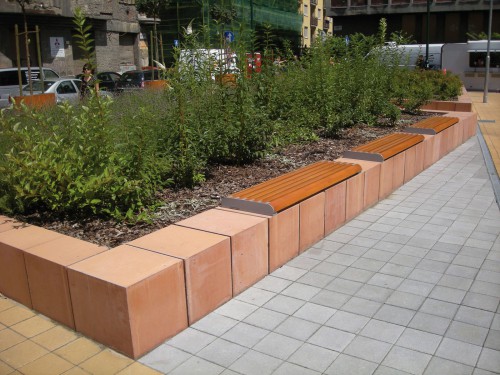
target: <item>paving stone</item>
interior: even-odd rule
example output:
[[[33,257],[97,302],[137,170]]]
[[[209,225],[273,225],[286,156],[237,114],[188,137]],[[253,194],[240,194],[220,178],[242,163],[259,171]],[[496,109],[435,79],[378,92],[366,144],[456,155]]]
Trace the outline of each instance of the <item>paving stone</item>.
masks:
[[[500,351],[487,348],[483,348],[478,362],[477,367],[490,371],[497,372],[500,367]]]
[[[261,306],[267,302],[274,297],[276,293],[257,288],[253,287],[250,287],[234,298],[238,300],[254,305]]]
[[[484,346],[488,348],[500,351],[500,331],[496,330],[490,329]]]
[[[320,324],[324,324],[329,319],[337,312],[337,310],[329,307],[313,303],[307,303],[301,307],[294,315],[296,317],[316,323]]]
[[[370,375],[374,372],[377,367],[376,363],[371,362],[358,358],[343,354],[341,354],[334,362],[325,372],[325,374],[332,375],[349,375],[353,374],[362,375]]]
[[[152,351],[141,358],[139,362],[163,373],[168,373],[178,366],[182,363],[188,360],[192,355],[184,351],[171,346],[169,345],[163,344],[158,347]]]
[[[352,264],[352,267],[376,272],[380,270],[380,268],[382,268],[385,263],[384,261],[381,261],[373,259],[368,259],[368,257],[365,257],[366,253],[365,254],[365,255],[357,260]]]
[[[292,281],[269,275],[268,275],[255,284],[254,287],[266,290],[277,293],[279,293],[287,287],[292,283]]]
[[[302,341],[297,340],[293,338],[276,333],[272,332],[264,338],[258,343],[253,347],[253,349],[280,359],[285,360],[302,345]]]
[[[404,279],[401,277],[391,275],[387,275],[382,273],[376,273],[368,282],[368,284],[386,288],[395,289],[402,283]]]
[[[430,283],[434,284],[438,282],[442,277],[442,273],[435,272],[419,269],[414,269],[408,277],[408,279],[414,280],[417,281]]]
[[[298,299],[307,301],[314,297],[322,289],[315,287],[298,283],[293,283],[281,293],[283,295],[296,298]]]
[[[317,345],[325,348],[339,352],[343,351],[352,340],[354,339],[355,335],[347,332],[336,329],[330,327],[322,326],[315,333],[307,342],[311,344]]]
[[[451,319],[444,318],[439,316],[427,314],[421,312],[417,312],[411,321],[408,325],[408,327],[418,329],[427,332],[434,333],[438,335],[444,335],[449,326],[451,322]]]
[[[388,354],[382,363],[382,364],[386,366],[395,368],[413,374],[422,374],[429,362],[432,357],[427,354],[396,346],[394,346]]]
[[[215,313],[211,313],[213,314],[209,314],[191,326],[193,328],[197,330],[205,332],[215,336],[220,336],[236,325],[238,321],[234,319]]]
[[[454,318],[455,314],[459,307],[459,305],[453,303],[427,298],[420,309],[421,312],[441,316],[447,318]]]
[[[214,375],[219,374],[225,369],[220,366],[205,360],[201,358],[196,357],[192,357],[186,361],[176,368],[171,372],[172,375],[191,374],[195,375],[199,374],[200,375]]]
[[[289,315],[263,308],[259,308],[259,309],[252,313],[242,321],[246,323],[268,330],[273,330],[279,325],[286,319],[287,319]]]
[[[444,337],[436,353],[436,356],[440,357],[465,364],[471,366],[475,366],[481,352],[481,347],[479,346],[452,339]]]
[[[234,327],[220,337],[226,340],[246,347],[251,348],[269,333],[269,331],[249,324],[243,323],[239,323]]]
[[[353,296],[363,285],[363,283],[358,282],[350,280],[342,279],[343,278],[338,278],[334,280],[328,285],[327,285],[326,289],[329,290]]]
[[[341,273],[339,277],[346,279],[363,283],[367,282],[375,273],[374,272],[350,267],[345,270],[345,271]]]
[[[271,276],[277,277],[288,280],[293,281],[295,281],[305,274],[308,271],[301,269],[285,265],[272,272]]]
[[[366,316],[371,317],[377,312],[382,304],[377,302],[364,299],[356,297],[352,297],[349,301],[344,304],[341,309],[345,311]]]
[[[252,375],[257,373],[262,375],[266,375],[271,374],[284,362],[279,359],[253,350],[249,350],[249,351],[239,358],[236,362],[231,365],[229,369],[233,370],[241,374]]]
[[[480,346],[484,346],[483,345],[488,334],[488,329],[474,325],[469,324],[457,321],[453,321],[445,335],[447,337]]]
[[[322,373],[328,368],[339,355],[338,352],[314,345],[305,342],[302,346],[289,357],[288,361],[293,363],[310,369]]]
[[[293,317],[289,317],[281,324],[275,329],[275,332],[291,337],[296,339],[305,341],[309,338],[320,328],[320,324],[314,323],[310,321]]]
[[[451,303],[460,304],[465,296],[466,292],[467,291],[447,287],[441,286],[436,286],[432,291],[429,296],[431,298]]]
[[[337,309],[341,308],[350,298],[350,296],[346,294],[336,292],[328,290],[321,290],[316,296],[312,298],[310,302],[325,306],[332,308]]]
[[[404,278],[406,277],[412,272],[413,268],[411,267],[404,266],[390,263],[386,263],[386,265],[380,269],[379,273],[381,273]]]
[[[351,265],[359,258],[356,256],[338,253],[335,253],[326,259],[327,262],[329,262],[341,265],[346,266],[346,267]]]
[[[329,276],[334,277],[339,275],[347,269],[347,267],[345,266],[339,265],[325,261],[324,261],[312,269],[313,272],[324,274]]]
[[[446,274],[457,276],[464,277],[471,279],[476,277],[478,271],[476,268],[460,266],[461,265],[457,265],[451,264],[446,271]]]
[[[324,325],[328,326],[353,333],[359,333],[367,323],[370,319],[364,316],[351,313],[343,311],[337,311]]]
[[[356,336],[346,348],[344,351],[344,353],[373,362],[380,363],[387,354],[391,348],[391,344],[370,338],[361,336]]]
[[[278,368],[278,369],[273,372],[273,375],[319,375],[320,373],[292,363],[288,362],[283,362]]]
[[[442,336],[410,328],[406,328],[396,343],[396,345],[403,347],[433,355],[441,341]]]
[[[375,319],[377,319],[396,324],[406,326],[410,322],[414,315],[415,311],[394,306],[388,305],[383,305],[379,310],[374,316]]]
[[[410,293],[418,295],[425,297],[429,295],[434,288],[434,284],[424,282],[415,280],[405,279],[397,289],[398,291]]]
[[[463,305],[489,311],[495,312],[498,307],[500,302],[500,298],[498,298],[481,294],[470,292],[468,292],[465,297],[462,303]]]
[[[487,328],[489,328],[494,316],[495,315],[491,312],[465,306],[461,306],[458,311],[455,317],[455,320]]]
[[[242,346],[235,343],[230,342],[223,339],[217,339],[201,350],[197,355],[198,356],[209,361],[217,364],[224,367],[228,367],[240,357],[249,350]]]
[[[286,314],[291,315],[297,311],[303,304],[304,306],[305,301],[290,297],[281,295],[277,295],[263,306],[268,309],[280,312]]]
[[[430,362],[423,375],[442,375],[446,374],[461,375],[470,375],[474,369],[473,367],[464,365],[462,364],[437,357],[433,357]]]
[[[324,288],[325,287],[335,279],[335,277],[333,276],[328,275],[320,273],[309,271],[296,282],[302,283],[308,285],[315,286],[320,288]]]
[[[390,323],[374,319],[371,319],[361,331],[360,335],[383,341],[389,343],[394,344],[398,339],[405,329],[405,327],[403,326]]]

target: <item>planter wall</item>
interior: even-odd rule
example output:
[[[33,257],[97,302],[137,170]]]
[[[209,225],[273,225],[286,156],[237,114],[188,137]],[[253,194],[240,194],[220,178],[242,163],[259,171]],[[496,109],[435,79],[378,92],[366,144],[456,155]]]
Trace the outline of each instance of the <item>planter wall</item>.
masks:
[[[459,118],[459,122],[436,136],[426,135],[424,141],[383,162],[350,161],[360,164],[362,171],[353,177],[274,216],[267,216],[220,208],[209,210],[129,243],[107,251],[91,246],[84,246],[78,241],[63,240],[66,236],[32,226],[21,226],[0,215],[0,292],[15,300],[71,327],[84,334],[133,358],[138,358],[247,288],[294,257],[314,243],[386,196],[476,133],[477,115],[468,111],[447,114]],[[40,269],[47,275],[45,282],[56,292],[47,293],[47,298],[62,298],[64,303],[55,304],[63,311],[59,313],[42,301]]]
[[[54,106],[56,103],[56,99],[55,94],[51,93],[46,93],[42,94],[23,96],[15,96],[14,99],[16,108],[22,102],[27,106],[33,108],[40,109],[46,107]]]

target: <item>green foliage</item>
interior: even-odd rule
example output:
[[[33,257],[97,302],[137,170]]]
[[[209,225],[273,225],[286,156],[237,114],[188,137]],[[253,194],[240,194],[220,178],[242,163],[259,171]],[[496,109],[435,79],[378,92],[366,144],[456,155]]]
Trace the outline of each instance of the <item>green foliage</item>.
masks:
[[[470,40],[486,40],[488,39],[488,35],[484,32],[474,33],[476,32],[467,32],[466,34]],[[492,32],[492,40],[500,40],[500,33],[496,32]]]
[[[93,95],[82,106],[63,105],[49,111],[32,111],[25,107],[18,113],[3,111],[0,117],[0,212],[27,212],[42,210],[62,215],[94,215],[132,221],[147,218],[148,209],[155,204],[155,195],[160,188],[173,184],[177,186],[193,186],[204,181],[207,167],[214,164],[244,164],[261,157],[274,148],[298,142],[307,142],[322,136],[336,137],[343,128],[360,123],[389,126],[395,123],[403,110],[415,111],[432,98],[445,99],[459,95],[462,86],[457,76],[434,71],[410,70],[400,67],[400,57],[395,50],[380,48],[381,38],[352,34],[348,45],[343,38],[330,36],[313,44],[301,59],[295,59],[290,46],[285,43],[283,50],[278,50],[273,41],[272,30],[268,29],[264,43],[262,72],[247,74],[246,52],[251,49],[252,37],[240,29],[241,39],[230,46],[238,56],[239,74],[228,71],[225,62],[206,56],[207,38],[203,30],[184,36],[182,50],[192,52],[191,57],[181,56],[181,48],[177,49],[175,66],[166,72],[170,88],[162,92],[144,90],[138,93],[123,94],[112,101]],[[89,30],[80,22],[83,39],[89,42]],[[285,61],[282,65],[273,62],[278,55]]]
[[[73,37],[76,39],[76,43],[79,48],[82,52],[87,63],[94,69],[96,68],[96,53],[94,47],[94,39],[92,39],[92,26],[86,22],[86,18],[81,8],[77,7],[74,13],[73,22],[74,26],[75,24]]]

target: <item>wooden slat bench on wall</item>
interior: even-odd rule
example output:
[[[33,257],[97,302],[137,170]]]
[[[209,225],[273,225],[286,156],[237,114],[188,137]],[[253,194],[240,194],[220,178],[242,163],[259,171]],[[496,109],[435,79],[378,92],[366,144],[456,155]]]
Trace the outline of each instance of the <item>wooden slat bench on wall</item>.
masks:
[[[343,158],[355,160],[362,160],[380,163],[380,173],[378,199],[382,199],[386,197],[405,182],[412,178],[424,168],[417,168],[415,161],[423,158],[423,148],[420,144],[426,138],[422,135],[418,134],[398,133],[394,133],[364,144],[344,153]],[[363,170],[366,174],[369,170]],[[408,158],[405,157],[408,153]]]
[[[232,209],[246,212],[250,214],[263,215],[268,218],[269,232],[269,272],[274,271],[325,236],[325,231],[333,226],[345,221],[346,215],[346,198],[349,194],[346,180],[350,180],[362,170],[358,164],[327,161],[321,161],[241,191],[222,199],[221,203],[222,209]]]
[[[418,122],[405,129],[408,133],[427,135],[425,156],[426,155],[425,167],[427,167],[434,163],[463,142],[464,138],[464,131],[463,126],[459,126],[459,118],[455,117],[439,116],[435,117],[432,117]]]
[[[274,215],[328,188],[353,176],[361,171],[361,167],[357,164],[328,161],[320,161],[249,188],[233,194],[228,197],[222,199],[221,206],[234,209],[266,215]]]

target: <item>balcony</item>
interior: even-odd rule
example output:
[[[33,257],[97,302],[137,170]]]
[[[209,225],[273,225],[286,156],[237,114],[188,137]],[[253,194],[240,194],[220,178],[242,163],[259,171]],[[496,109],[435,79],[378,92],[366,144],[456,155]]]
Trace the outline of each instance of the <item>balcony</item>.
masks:
[[[318,19],[315,15],[311,16],[310,23],[311,27],[317,27],[318,25]]]
[[[412,0],[392,0],[392,5],[410,5],[411,1]]]
[[[328,19],[325,19],[323,22],[323,29],[326,33],[328,31],[330,27],[330,22],[332,22]]]
[[[387,6],[388,4],[388,0],[371,0],[371,6],[374,7],[383,6]],[[427,0],[423,0],[425,1]]]
[[[367,0],[351,0],[351,7],[366,7],[367,5]]]
[[[318,4],[317,0],[310,0],[310,5],[313,6],[317,6],[317,2]]]
[[[331,0],[331,8],[347,8],[347,0]]]

